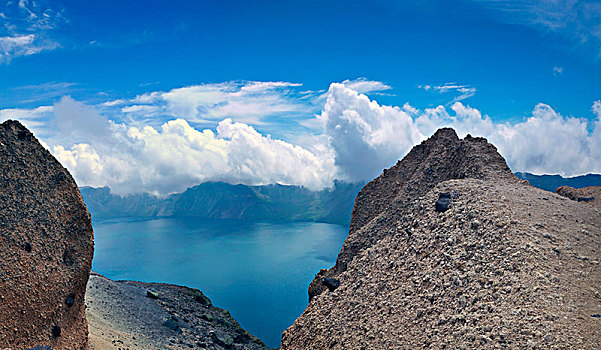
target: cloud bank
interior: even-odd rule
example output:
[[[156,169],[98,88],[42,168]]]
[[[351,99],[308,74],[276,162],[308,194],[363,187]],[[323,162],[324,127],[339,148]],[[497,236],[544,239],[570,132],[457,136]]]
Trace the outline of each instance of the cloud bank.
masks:
[[[67,97],[54,106],[56,121],[64,139],[71,140],[72,146],[55,145],[52,150],[55,155],[74,175],[80,185],[102,186],[109,185],[114,192],[122,194],[138,192],[148,192],[159,195],[182,191],[189,187],[205,181],[223,181],[256,185],[275,183],[300,185],[317,190],[331,185],[334,175],[333,158],[322,153],[318,155],[304,148],[260,134],[251,126],[226,118],[219,123],[215,132],[209,129],[198,130],[190,126],[186,120],[180,118],[168,121],[156,129],[150,126],[138,127],[115,123],[101,116],[92,108]]]
[[[561,174],[567,176],[601,172],[601,137],[601,102],[595,102],[593,108],[597,118],[591,125],[593,132],[588,131],[589,122],[585,119],[562,116],[546,104],[538,104],[526,120],[515,124],[496,123],[476,109],[455,101],[449,109],[441,106],[432,109],[418,110],[406,104],[403,108],[380,105],[365,96],[339,84],[331,84],[327,102],[321,115],[332,146],[335,151],[335,163],[350,181],[367,180],[377,176],[382,169],[392,165],[409,151],[411,147],[432,134],[440,127],[453,127],[462,138],[468,134],[485,137],[496,146],[514,171]]]
[[[527,171],[535,173],[556,173],[569,176],[601,171],[601,101],[593,102],[593,120],[561,115],[546,104],[537,104],[531,113],[517,123],[498,123],[479,110],[457,101],[448,106],[420,109],[406,103],[402,107],[382,105],[365,93],[392,90],[387,84],[360,79],[331,84],[326,91],[311,92],[299,91],[301,85],[282,82],[234,82],[193,86],[162,92],[152,92],[129,99],[118,99],[90,106],[66,96],[53,106],[43,106],[29,110],[24,109],[0,110],[0,120],[11,118],[21,119],[43,139],[49,149],[74,175],[79,185],[110,186],[113,192],[121,194],[145,192],[161,195],[177,192],[205,181],[221,181],[254,185],[275,183],[298,185],[316,190],[332,186],[334,180],[365,181],[374,178],[385,168],[392,166],[415,145],[431,135],[440,127],[453,127],[461,138],[468,134],[485,137],[499,149],[513,171]],[[296,113],[307,122],[309,132],[283,137],[273,137],[264,130],[287,128]],[[198,120],[210,120],[213,126],[199,128]],[[445,85],[448,90],[457,90],[459,85]],[[310,112],[300,116],[303,108]]]

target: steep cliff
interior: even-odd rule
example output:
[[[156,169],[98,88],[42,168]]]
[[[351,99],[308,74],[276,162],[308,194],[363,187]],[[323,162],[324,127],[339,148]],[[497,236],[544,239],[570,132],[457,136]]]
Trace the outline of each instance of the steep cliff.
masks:
[[[601,346],[601,297],[599,287],[601,283],[601,250],[601,215],[597,208],[531,187],[511,174],[504,160],[485,139],[468,137],[460,141],[452,129],[442,129],[414,149],[401,161],[365,187],[358,196],[354,208],[350,232],[334,267],[320,272],[310,286],[310,302],[306,310],[282,336],[282,349],[380,349],[510,347],[595,348]]]
[[[84,296],[93,257],[93,234],[90,218],[74,180],[68,172],[36,139],[26,128],[16,121],[6,121],[0,125],[0,328],[0,348],[24,349],[40,345],[50,345],[54,349],[85,349],[87,342],[87,327],[84,310]]]

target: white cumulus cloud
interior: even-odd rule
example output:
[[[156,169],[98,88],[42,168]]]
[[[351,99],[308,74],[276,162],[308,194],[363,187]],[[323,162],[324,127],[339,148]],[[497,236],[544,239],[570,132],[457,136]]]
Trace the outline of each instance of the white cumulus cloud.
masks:
[[[33,109],[0,109],[0,119],[20,119],[37,134],[57,157],[74,175],[79,185],[108,186],[117,194],[144,192],[162,195],[181,191],[205,181],[221,181],[254,185],[274,183],[300,185],[313,190],[331,186],[334,179],[357,181],[370,180],[405,156],[410,149],[442,127],[453,127],[462,138],[469,134],[485,137],[499,149],[513,171],[527,171],[535,173],[556,173],[567,176],[601,172],[601,100],[592,104],[593,120],[562,115],[546,104],[537,104],[532,112],[516,122],[498,122],[478,109],[458,101],[448,105],[422,109],[405,102],[401,107],[383,105],[361,92],[382,91],[384,84],[362,79],[331,84],[326,92],[316,92],[311,100],[292,91],[299,85],[282,82],[253,82],[200,85],[163,92],[151,92],[134,98],[103,102],[91,107],[66,96],[53,106],[43,106]],[[276,114],[270,108],[252,107],[254,103],[269,106],[284,105],[297,110],[305,109],[304,123],[311,125],[303,133],[291,128],[287,117]],[[243,105],[251,120],[261,121],[257,126],[244,122],[243,112],[216,113],[221,107]],[[274,125],[291,131],[285,137],[272,137],[267,130]],[[193,121],[208,116],[214,121],[208,127],[200,126]],[[446,85],[446,89],[456,91],[461,87]]]
[[[448,110],[444,105],[419,111],[407,104],[402,108],[380,105],[375,101],[340,84],[331,84],[327,101],[320,117],[323,121],[332,146],[335,151],[335,162],[344,177],[351,180],[370,180],[384,168],[391,166],[408,152],[410,148],[442,127],[453,127],[462,138],[468,134],[485,137],[496,146],[514,171],[527,171],[535,173],[555,173],[567,176],[601,172],[601,102],[597,101],[592,107],[598,118],[592,125],[592,132],[588,132],[589,120],[562,116],[546,104],[538,104],[528,118],[519,123],[496,123],[477,109],[455,102]]]
[[[330,142],[335,152],[335,164],[339,167],[341,177],[351,180],[363,180],[372,178],[378,174],[384,167],[388,167],[403,155],[415,144],[422,140],[423,136],[419,131],[410,115],[405,111],[397,107],[383,106],[343,84],[334,83],[330,85],[324,109],[319,117],[322,121],[326,132],[330,138]]]
[[[102,116],[92,108],[70,98],[64,98],[54,108],[58,129],[63,135],[52,140],[71,140],[71,145],[53,144],[52,152],[74,175],[80,185],[103,186],[108,184],[115,193],[124,194],[138,192],[146,192],[162,195],[182,191],[189,187],[205,181],[224,181],[254,185],[274,183],[301,185],[315,190],[330,186],[334,178],[333,159],[315,154],[304,148],[260,134],[249,125],[226,119],[219,123],[216,133],[210,129],[198,130],[190,126],[186,120],[180,118],[168,121],[157,129],[150,126],[138,127],[115,123]]]

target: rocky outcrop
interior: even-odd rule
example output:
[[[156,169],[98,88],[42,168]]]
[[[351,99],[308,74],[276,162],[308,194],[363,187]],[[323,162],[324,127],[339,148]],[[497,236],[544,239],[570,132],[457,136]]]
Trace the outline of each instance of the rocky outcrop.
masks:
[[[601,209],[601,186],[592,186],[581,188],[575,188],[567,186],[564,186],[557,188],[556,193],[560,195],[568,198],[572,200],[584,203],[595,206]]]
[[[391,168],[386,170],[377,178],[367,184],[359,193],[356,199],[352,214],[349,236],[337,258],[336,265],[329,270],[323,270],[318,274],[309,287],[309,295],[310,299],[324,291],[323,278],[335,276],[346,270],[346,266],[359,251],[370,246],[378,237],[356,234],[362,227],[384,211],[397,209],[428,192],[439,183],[447,180],[471,178],[492,181],[503,181],[518,182],[519,180],[512,174],[505,161],[493,145],[483,138],[474,138],[469,135],[463,140],[459,139],[454,130],[449,128],[444,128],[439,130],[430,138],[412,149],[408,155]]]
[[[213,306],[210,300],[199,290],[168,284],[135,282],[131,281],[114,281],[93,272],[88,283],[86,298],[87,314],[90,331],[90,350],[99,350],[119,348],[148,350],[157,349],[183,349],[196,348],[217,350],[228,349],[248,350],[268,349],[260,340],[240,327],[227,311]]]
[[[0,125],[0,334],[0,348],[21,349],[50,346],[54,349],[85,349],[87,342],[87,327],[84,310],[84,295],[93,256],[93,234],[90,218],[74,180],[68,172],[36,139],[26,128],[16,121],[6,121]]]
[[[317,275],[310,288],[311,300],[306,310],[282,336],[282,349],[407,349],[431,347],[436,348],[599,348],[601,344],[601,325],[597,316],[601,313],[601,251],[601,215],[597,208],[528,186],[525,182],[515,179],[494,147],[483,139],[468,137],[460,141],[451,129],[443,129],[414,149],[400,162],[364,188],[356,200],[350,232],[334,267]],[[442,199],[449,204],[444,210],[437,210],[436,202]],[[336,279],[337,288],[331,288],[322,281]]]

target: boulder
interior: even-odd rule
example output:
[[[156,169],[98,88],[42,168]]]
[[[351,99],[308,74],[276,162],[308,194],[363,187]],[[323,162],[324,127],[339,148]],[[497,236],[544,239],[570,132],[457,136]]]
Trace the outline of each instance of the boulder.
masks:
[[[93,256],[93,233],[90,218],[75,182],[69,173],[38,141],[20,122],[10,120],[0,124],[0,313],[0,348],[25,349],[31,348],[84,349],[87,343],[87,327],[84,310],[84,295]]]

